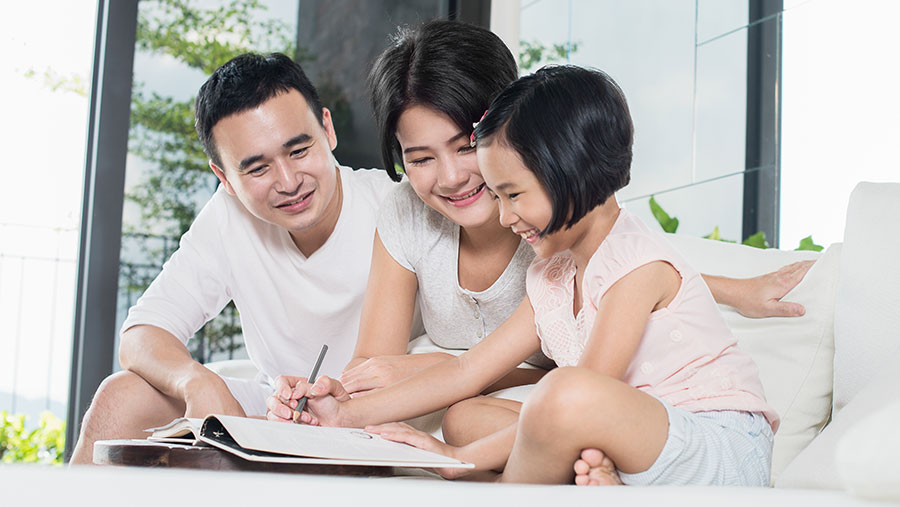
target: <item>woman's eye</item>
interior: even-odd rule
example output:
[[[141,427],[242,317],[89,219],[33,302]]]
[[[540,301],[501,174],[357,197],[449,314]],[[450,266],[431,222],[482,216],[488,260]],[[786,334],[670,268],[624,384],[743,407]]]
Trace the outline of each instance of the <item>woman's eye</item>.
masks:
[[[472,146],[468,144],[465,144],[458,149],[459,153],[464,153],[462,154],[470,153],[475,151],[475,147]]]
[[[430,157],[424,157],[422,158],[416,159],[408,162],[409,164],[414,165],[422,165],[433,159]]]

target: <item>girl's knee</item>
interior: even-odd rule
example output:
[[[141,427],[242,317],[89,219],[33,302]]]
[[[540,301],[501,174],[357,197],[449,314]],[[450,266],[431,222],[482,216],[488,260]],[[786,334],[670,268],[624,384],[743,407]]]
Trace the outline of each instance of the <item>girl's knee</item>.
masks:
[[[615,380],[584,368],[576,367],[564,367],[553,370],[542,379],[522,409],[520,430],[538,437],[545,434],[548,438],[584,425],[585,414],[589,411],[596,414],[598,407],[609,406],[612,384]]]
[[[445,441],[449,443],[458,441],[466,433],[472,422],[473,417],[478,417],[478,413],[485,405],[483,397],[476,397],[460,401],[449,407],[444,416],[442,422],[442,431]]]

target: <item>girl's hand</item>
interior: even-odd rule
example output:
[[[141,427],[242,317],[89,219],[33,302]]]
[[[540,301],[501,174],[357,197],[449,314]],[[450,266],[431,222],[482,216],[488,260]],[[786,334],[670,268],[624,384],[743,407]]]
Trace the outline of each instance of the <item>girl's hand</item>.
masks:
[[[429,434],[418,430],[405,423],[388,423],[380,425],[364,427],[366,432],[378,434],[384,439],[397,442],[405,443],[414,447],[457,459],[457,453],[459,449],[440,441]],[[472,470],[453,468],[438,468],[431,469],[446,479],[453,480],[469,474]]]
[[[281,375],[275,378],[274,387],[274,392],[266,401],[267,410],[266,415],[267,420],[282,422],[291,422],[293,418],[293,409],[297,407],[299,398],[302,397],[298,389],[295,393],[295,387],[308,381],[306,377],[300,377]]]

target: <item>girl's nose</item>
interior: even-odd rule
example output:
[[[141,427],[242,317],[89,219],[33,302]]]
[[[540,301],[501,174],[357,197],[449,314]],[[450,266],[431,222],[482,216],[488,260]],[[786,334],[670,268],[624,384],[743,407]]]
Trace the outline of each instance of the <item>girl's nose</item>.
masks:
[[[505,227],[510,228],[518,221],[518,216],[510,210],[508,205],[504,205],[502,199],[497,200],[499,206],[500,224]]]

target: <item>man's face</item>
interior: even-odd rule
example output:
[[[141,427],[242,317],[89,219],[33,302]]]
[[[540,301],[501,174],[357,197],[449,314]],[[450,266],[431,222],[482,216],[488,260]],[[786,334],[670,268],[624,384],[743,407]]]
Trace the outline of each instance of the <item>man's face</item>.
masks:
[[[336,197],[336,164],[331,152],[337,143],[328,109],[323,112],[323,129],[303,97],[297,90],[276,95],[256,108],[224,117],[211,130],[222,164],[222,168],[210,162],[211,167],[229,194],[236,196],[251,213],[262,220],[285,228],[292,232],[301,232],[337,216],[340,212]]]

